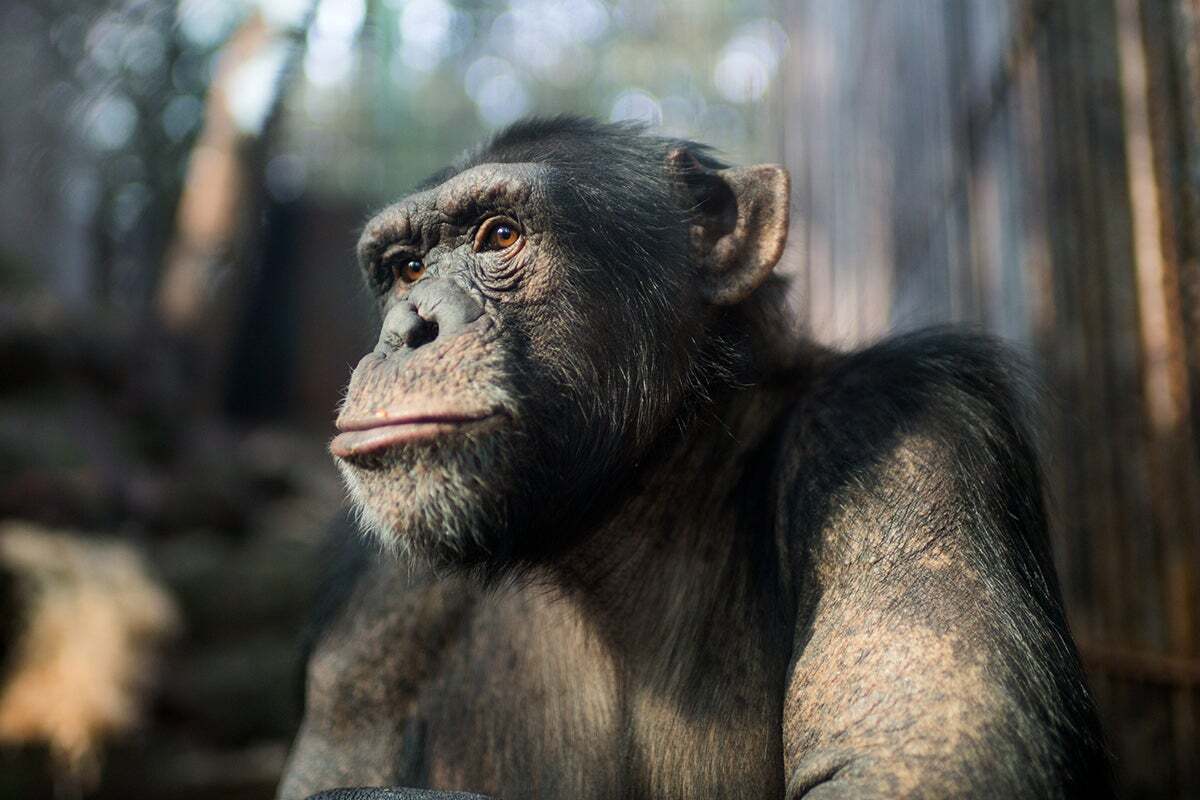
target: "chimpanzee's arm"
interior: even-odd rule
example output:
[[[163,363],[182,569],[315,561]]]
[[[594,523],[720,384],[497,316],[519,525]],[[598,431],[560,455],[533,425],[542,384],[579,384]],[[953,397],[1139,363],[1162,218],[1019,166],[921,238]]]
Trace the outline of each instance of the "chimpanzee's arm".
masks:
[[[894,342],[851,358],[797,419],[798,458],[790,464],[796,492],[784,505],[793,540],[799,612],[784,707],[784,751],[788,798],[937,797],[1102,797],[1110,794],[1108,767],[1078,659],[1066,626],[1047,542],[1037,464],[1013,399],[1001,354],[984,341],[928,336]]]

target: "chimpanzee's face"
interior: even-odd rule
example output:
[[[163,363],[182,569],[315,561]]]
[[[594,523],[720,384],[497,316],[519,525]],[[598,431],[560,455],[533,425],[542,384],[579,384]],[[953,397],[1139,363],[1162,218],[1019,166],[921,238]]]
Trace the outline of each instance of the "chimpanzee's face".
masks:
[[[687,221],[661,175],[661,197],[651,198],[662,220],[657,230],[643,230],[645,217],[603,202],[603,187],[583,185],[551,165],[483,163],[390,206],[368,223],[358,246],[361,265],[381,307],[383,321],[377,346],[356,365],[337,423],[340,432],[330,445],[365,525],[388,544],[440,564],[472,564],[530,557],[530,550],[554,546],[554,519],[579,511],[660,430],[684,390],[702,317],[700,296],[687,274]]]
[[[685,398],[703,398],[744,348],[745,333],[721,309],[740,305],[769,275],[785,245],[788,215],[788,177],[778,166],[724,167],[701,145],[653,136],[633,126],[563,118],[521,121],[495,137],[485,151],[435,185],[387,208],[367,225],[359,245],[359,259],[384,316],[377,347],[355,367],[331,446],[363,520],[384,542],[439,564],[500,566],[549,556],[581,531],[579,520],[679,415]]]

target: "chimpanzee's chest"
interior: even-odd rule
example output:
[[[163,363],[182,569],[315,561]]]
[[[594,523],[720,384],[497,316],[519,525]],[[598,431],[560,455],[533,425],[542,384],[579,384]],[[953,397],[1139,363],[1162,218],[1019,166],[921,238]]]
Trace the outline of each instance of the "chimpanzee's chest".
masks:
[[[480,599],[455,640],[444,649],[437,672],[423,679],[400,725],[405,730],[398,783],[479,792],[505,798],[698,798],[782,796],[780,693],[759,664],[710,664],[700,670],[648,658],[642,668],[620,662],[603,638],[591,630],[569,602],[532,591],[509,590]]]
[[[485,591],[467,579],[408,579],[402,570],[379,563],[362,575],[352,596],[327,625],[309,661],[304,719],[278,796],[292,800],[327,788],[351,786],[406,786],[472,791],[504,798],[775,798],[783,795],[782,697],[790,640],[778,627],[757,625],[731,592],[702,592],[703,583],[668,593],[665,600],[625,604],[645,611],[639,619],[626,619],[625,630],[641,637],[632,645],[601,629],[576,601],[531,585]],[[674,587],[677,575],[657,575],[657,584]],[[680,563],[679,572],[694,571],[694,564]]]

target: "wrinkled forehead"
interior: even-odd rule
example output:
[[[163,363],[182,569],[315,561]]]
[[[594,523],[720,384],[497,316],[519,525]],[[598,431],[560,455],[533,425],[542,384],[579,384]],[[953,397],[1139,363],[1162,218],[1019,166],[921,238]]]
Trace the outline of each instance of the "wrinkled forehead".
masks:
[[[535,163],[486,163],[472,167],[454,175],[435,187],[411,194],[381,211],[364,228],[360,245],[382,238],[405,238],[415,236],[419,227],[433,223],[471,222],[474,217],[489,210],[519,210],[544,197],[546,187],[554,169],[548,165]]]

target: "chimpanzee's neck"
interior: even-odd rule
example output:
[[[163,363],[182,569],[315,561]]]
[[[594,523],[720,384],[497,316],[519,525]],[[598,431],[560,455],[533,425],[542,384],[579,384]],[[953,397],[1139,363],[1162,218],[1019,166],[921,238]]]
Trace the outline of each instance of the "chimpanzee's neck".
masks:
[[[734,631],[773,636],[791,615],[791,601],[774,524],[773,472],[786,409],[794,401],[795,391],[781,387],[733,390],[696,414],[630,474],[606,513],[584,539],[549,567],[550,580],[579,603],[602,637],[627,658],[650,657],[657,670],[667,668],[659,656],[665,649],[690,654],[711,652],[706,646]]]

